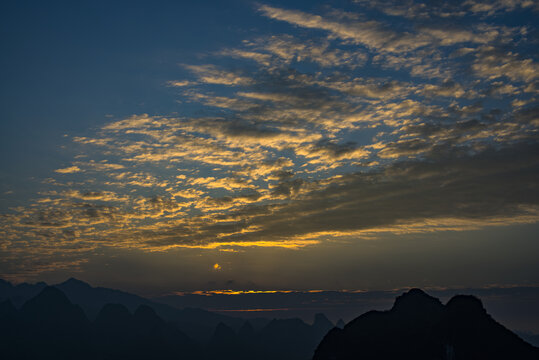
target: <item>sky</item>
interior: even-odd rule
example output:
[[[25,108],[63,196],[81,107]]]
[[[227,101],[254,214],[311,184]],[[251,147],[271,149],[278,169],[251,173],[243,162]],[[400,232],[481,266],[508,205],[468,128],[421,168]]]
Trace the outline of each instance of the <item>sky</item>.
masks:
[[[222,290],[373,291],[412,287],[439,288],[539,287],[539,146],[538,137],[539,49],[537,29],[539,6],[530,0],[458,1],[233,1],[2,1],[0,13],[0,277],[14,282],[61,281],[72,276],[100,285],[156,296],[173,293]]]

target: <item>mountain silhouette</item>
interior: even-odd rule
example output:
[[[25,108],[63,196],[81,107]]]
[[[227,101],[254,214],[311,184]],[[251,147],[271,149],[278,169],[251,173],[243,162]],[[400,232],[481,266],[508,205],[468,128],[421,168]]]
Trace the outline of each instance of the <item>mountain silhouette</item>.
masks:
[[[177,309],[130,294],[111,289],[95,288],[84,282],[72,278],[54,287],[40,286],[33,288],[31,284],[21,287],[27,295],[37,288],[41,289],[37,295],[28,299],[18,311],[10,299],[0,302],[0,348],[4,359],[174,359],[183,358],[207,360],[214,359],[309,359],[323,336],[332,325],[323,314],[316,315],[312,326],[299,319],[276,320],[263,322],[257,318],[257,323],[262,325],[257,329],[249,322],[242,319],[229,317],[198,309]],[[182,330],[202,334],[197,342]],[[15,287],[5,281],[1,286],[13,293]],[[171,318],[165,319],[159,315],[158,310],[164,311]],[[86,316],[95,311],[93,318]]]
[[[215,331],[210,341],[211,346],[223,347],[227,347],[234,344],[237,339],[235,331],[231,328],[223,323],[219,323],[215,330]]]
[[[165,323],[163,319],[161,319],[151,307],[146,305],[140,305],[136,310],[133,315],[133,319],[138,331],[143,331],[146,329],[152,329],[160,327],[164,325]]]
[[[313,327],[298,319],[273,319],[266,327],[261,330],[258,340],[262,351],[260,359],[275,359],[279,358],[286,359],[307,359],[311,357],[313,351],[320,340],[317,336]]]
[[[78,304],[83,307],[88,316],[92,319],[96,317],[98,312],[102,309],[105,304],[121,304],[126,307],[129,311],[133,311],[139,306],[143,304],[149,304],[150,301],[139,296],[118,290],[99,287],[93,287],[87,283],[74,278],[71,278],[66,281],[55,286],[66,294],[71,301]]]
[[[486,359],[492,360],[501,359],[539,359],[539,350],[528,344],[491,318],[487,313],[480,300],[472,296],[458,295],[452,298],[445,306],[437,299],[418,289],[412,289],[397,298],[392,308],[388,311],[369,311],[345,325],[344,329],[334,328],[326,335],[316,350],[313,360],[383,359],[417,359],[469,360]]]
[[[80,306],[74,304],[58,289],[47,286],[37,295],[26,302],[18,312],[17,321],[15,325],[15,333],[12,340],[20,345],[18,351],[24,354],[23,358],[48,359],[67,359],[72,358],[85,359],[90,357],[91,353],[89,348],[90,324],[86,316]]]
[[[71,303],[67,297],[59,290],[54,287],[47,286],[36,296],[25,303],[20,310],[22,320],[32,325],[33,331],[43,331],[49,334],[54,333],[58,333],[73,334],[73,332],[84,327],[89,323],[81,307]]]
[[[528,344],[492,319],[485,310],[480,300],[472,296],[455,296],[445,305],[417,288],[398,296],[391,310],[367,312],[341,328],[335,326],[322,314],[316,314],[312,326],[299,319],[273,319],[258,327],[242,319],[223,316],[199,309],[177,309],[117,290],[93,287],[77,279],[70,279],[56,287],[38,285],[14,286],[7,282],[0,282],[1,297],[7,300],[0,301],[0,359],[93,359],[134,359],[253,360],[299,360],[318,359],[441,359],[445,360],[492,359],[537,359],[537,349]],[[19,308],[5,293],[14,294],[20,300],[20,294],[30,294],[36,289],[40,289],[36,295],[28,299]],[[77,299],[87,306],[104,304],[89,318],[82,305],[72,300]],[[159,310],[172,315],[168,319],[160,316]],[[126,300],[127,305],[122,302],[105,303],[106,300]],[[203,334],[198,341],[189,334]],[[72,295],[64,294],[60,286]]]
[[[293,360],[306,360],[311,358],[317,345],[329,329],[333,327],[330,321],[322,314],[316,314],[314,325],[309,325],[300,319],[274,319],[258,331],[246,320],[238,332],[222,323],[217,326],[211,339],[207,346],[207,359],[231,359],[240,360],[246,359],[268,360],[272,359]]]
[[[141,305],[132,315],[123,304],[107,304],[101,309],[93,322],[89,321],[81,307],[72,303],[62,291],[54,287],[47,286],[38,294],[24,303],[18,311],[9,299],[0,303],[0,350],[2,359],[174,359],[182,358],[205,359],[199,347],[173,324],[162,320],[149,306]]]
[[[180,330],[191,338],[203,343],[208,342],[211,337],[216,326],[220,323],[224,323],[237,331],[244,323],[243,319],[223,315],[200,309],[192,308],[180,309],[119,290],[100,287],[94,287],[83,281],[73,278],[53,286],[62,291],[72,303],[79,305],[84,311],[89,320],[95,319],[100,310],[107,304],[122,304],[132,313],[142,305],[150,306],[159,317],[169,322],[174,322]],[[0,279],[0,301],[8,299],[17,307],[38,294],[48,285],[43,282],[33,284],[23,283],[15,286],[4,280]],[[269,322],[264,320],[263,324]]]
[[[66,294],[72,302],[79,304],[83,308],[90,318],[95,318],[99,310],[107,304],[115,303],[124,305],[131,312],[136,311],[140,306],[144,305],[152,308],[160,318],[170,322],[174,322],[181,331],[190,337],[202,343],[206,343],[211,337],[215,328],[219,323],[223,323],[236,330],[244,323],[243,319],[236,318],[224,315],[213,313],[202,309],[188,308],[181,309],[175,308],[169,305],[163,304],[132,294],[118,290],[101,287],[94,287],[84,282],[74,278],[71,278],[66,281],[55,286]]]
[[[539,347],[539,334],[536,334],[528,332],[515,332],[516,334],[527,342],[536,347]]]
[[[258,331],[247,321],[243,321],[238,331],[223,322],[219,322],[215,327],[210,340],[198,344],[181,331],[177,322],[166,321],[160,317],[152,307],[142,304],[132,312],[122,303],[106,303],[97,313],[94,320],[89,320],[80,306],[72,302],[62,291],[55,287],[45,287],[39,294],[25,302],[19,311],[8,299],[0,304],[0,323],[2,358],[9,359],[177,359],[187,358],[196,360],[225,359],[245,360],[250,359],[309,359],[325,331],[332,326],[325,316],[318,314],[312,326],[299,319],[274,320]],[[92,287],[85,283],[72,279],[67,282],[67,288],[84,292],[92,291]],[[204,321],[204,317],[212,317],[211,313],[194,310],[181,313],[190,315],[192,321]],[[195,318],[195,314],[201,315],[202,320]]]
[[[29,299],[35,296],[43,290],[47,285],[47,284],[43,282],[39,282],[35,284],[22,283],[14,286],[10,282],[0,279],[0,300],[10,299],[14,306],[18,308],[23,304]]]
[[[110,359],[147,359],[151,358],[166,359],[174,359],[181,355],[196,358],[195,354],[197,349],[196,345],[184,334],[172,324],[168,324],[155,313],[149,306],[143,305],[136,309],[135,313],[131,314],[127,308],[121,304],[107,304],[99,312],[94,322],[95,343],[99,345],[99,353]]]
[[[240,351],[240,347],[239,340],[235,331],[230,327],[223,323],[219,323],[216,328],[213,334],[209,343],[209,358],[216,358],[231,359],[235,357]]]
[[[117,338],[128,338],[133,330],[133,316],[125,306],[121,304],[106,304],[98,314],[94,322],[94,326],[98,332],[106,336]]]
[[[18,311],[9,299],[4,301],[0,302],[0,348],[3,357],[10,358],[15,358],[17,355],[19,346],[17,337],[20,332],[17,316],[18,316]]]
[[[317,313],[316,315],[315,313],[315,318],[312,326],[316,336],[322,339],[325,334],[334,327],[334,325],[325,315],[321,313]]]
[[[243,341],[252,341],[254,338],[255,334],[255,330],[254,328],[249,321],[245,321],[245,322],[239,330],[238,335],[239,338]]]

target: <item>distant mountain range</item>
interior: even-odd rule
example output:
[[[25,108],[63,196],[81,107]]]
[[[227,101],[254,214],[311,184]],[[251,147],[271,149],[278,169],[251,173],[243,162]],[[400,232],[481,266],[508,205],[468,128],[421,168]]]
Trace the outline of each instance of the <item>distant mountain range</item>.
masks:
[[[118,290],[100,287],[93,287],[86,283],[75,278],[71,278],[64,282],[53,286],[62,291],[72,303],[79,305],[84,311],[87,317],[92,320],[96,318],[99,311],[107,304],[121,304],[133,313],[140,305],[146,305],[154,309],[157,315],[169,322],[174,322],[179,328],[183,330],[196,340],[204,342],[210,338],[216,326],[221,322],[236,330],[240,328],[245,320],[199,309],[189,308],[181,309],[149,300],[139,296]],[[9,299],[16,307],[20,307],[26,301],[35,296],[48,285],[43,282],[32,284],[25,283],[14,285],[0,279],[0,300]],[[269,321],[265,319],[256,320],[252,322],[257,326],[262,326]]]
[[[3,359],[172,359],[180,357],[198,358],[199,350],[197,344],[175,327],[165,322],[147,305],[140,305],[133,315],[121,304],[106,304],[97,315],[95,321],[90,322],[80,306],[72,303],[61,290],[55,287],[45,286],[39,294],[25,302],[18,311],[8,299],[0,304],[0,344]]]
[[[341,321],[335,326],[322,314],[316,315],[312,326],[299,319],[252,319],[248,321],[193,308],[179,309],[118,290],[95,287],[76,279],[71,279],[52,287],[44,283],[14,285],[0,279],[0,354],[2,359],[214,359],[265,360],[276,359],[305,360],[310,359],[319,360],[378,359],[437,359],[441,360],[496,359],[539,359],[539,349],[533,347],[492,319],[477,298],[470,296],[455,296],[446,305],[418,289],[413,289],[398,297],[390,311],[369,311],[347,324]]]
[[[170,358],[209,359],[310,359],[317,345],[333,325],[324,315],[318,313],[313,324],[309,325],[298,319],[275,320],[263,319],[242,319],[193,308],[179,309],[118,290],[95,287],[73,278],[51,287],[44,283],[14,285],[0,279],[0,349],[6,349],[7,359],[166,359]]]
[[[334,328],[324,338],[317,348],[313,360],[389,359],[441,360],[456,360],[539,359],[539,349],[532,346],[498,323],[488,315],[479,299],[468,295],[456,295],[445,305],[435,298],[418,289],[412,289],[397,298],[391,310],[387,311],[370,311],[353,320],[342,329]]]

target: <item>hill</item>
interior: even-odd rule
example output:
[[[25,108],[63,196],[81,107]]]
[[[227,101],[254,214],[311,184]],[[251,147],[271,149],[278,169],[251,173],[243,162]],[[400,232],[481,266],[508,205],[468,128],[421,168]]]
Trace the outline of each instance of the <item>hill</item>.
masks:
[[[418,289],[412,289],[397,298],[390,311],[370,311],[353,320],[342,329],[334,328],[327,334],[317,348],[313,360],[390,359],[403,359],[426,360],[441,359],[445,360],[510,359],[539,359],[539,349],[532,346],[498,323],[487,313],[479,299],[468,295],[456,295],[445,305],[435,298]]]

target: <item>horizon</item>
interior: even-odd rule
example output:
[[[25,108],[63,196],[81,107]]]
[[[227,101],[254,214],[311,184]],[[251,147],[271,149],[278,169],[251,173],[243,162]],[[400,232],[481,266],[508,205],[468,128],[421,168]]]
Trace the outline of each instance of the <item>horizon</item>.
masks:
[[[107,289],[116,290],[180,309],[196,308],[246,320],[263,318],[272,319],[285,319],[298,318],[308,324],[312,324],[316,314],[323,314],[335,325],[340,319],[347,323],[371,310],[385,311],[391,309],[397,297],[413,289],[407,288],[377,291],[351,290],[296,290],[228,291],[180,292],[150,295],[130,292],[120,288],[111,288],[92,284],[72,277],[58,283],[44,283],[48,286],[60,286],[75,282],[87,285],[94,289]],[[473,295],[481,301],[488,313],[509,329],[522,333],[539,334],[539,311],[535,305],[539,302],[539,286],[515,287],[497,287],[492,286],[483,288],[424,288],[420,290],[440,300],[442,304],[447,304],[452,297],[460,295]],[[223,297],[230,298],[223,302]],[[29,283],[18,283],[13,286]],[[29,285],[36,285],[42,282]]]
[[[194,3],[171,1],[70,2],[62,0],[46,2],[37,1],[0,3],[0,100],[0,278],[15,283],[58,283],[70,277],[154,299],[171,293],[183,297],[182,301],[233,314],[239,310],[266,309],[268,313],[311,315],[308,302],[327,309],[333,321],[341,310],[349,319],[372,303],[362,302],[361,293],[384,294],[378,304],[385,306],[392,291],[419,288],[441,294],[469,289],[486,295],[487,302],[502,319],[539,333],[539,314],[523,304],[534,303],[518,288],[539,289],[539,59],[538,4],[526,0],[436,2],[384,0],[291,1],[210,0]],[[291,294],[305,296],[305,304],[293,302]],[[503,297],[498,303],[488,289]],[[525,321],[524,308],[531,313]]]
[[[0,281],[1,314],[0,331],[5,356],[12,358],[27,354],[34,358],[53,359],[74,357],[94,359],[122,357],[139,358],[184,357],[208,359],[218,356],[222,358],[233,358],[296,359],[335,359],[335,355],[342,359],[355,358],[359,353],[382,355],[385,360],[399,355],[409,358],[428,358],[437,353],[443,357],[448,351],[454,351],[460,358],[469,355],[503,359],[509,356],[534,359],[537,355],[537,344],[539,335],[528,332],[510,330],[493,318],[480,299],[472,295],[455,295],[444,305],[440,299],[415,288],[406,291],[395,298],[391,308],[381,311],[369,311],[346,323],[341,318],[334,324],[322,313],[316,313],[312,322],[294,318],[236,318],[193,308],[177,308],[112,289],[95,288],[73,277],[60,284],[48,287],[45,283],[12,287],[8,282]],[[369,344],[374,340],[396,344],[388,351]],[[403,350],[416,343],[412,350]]]

